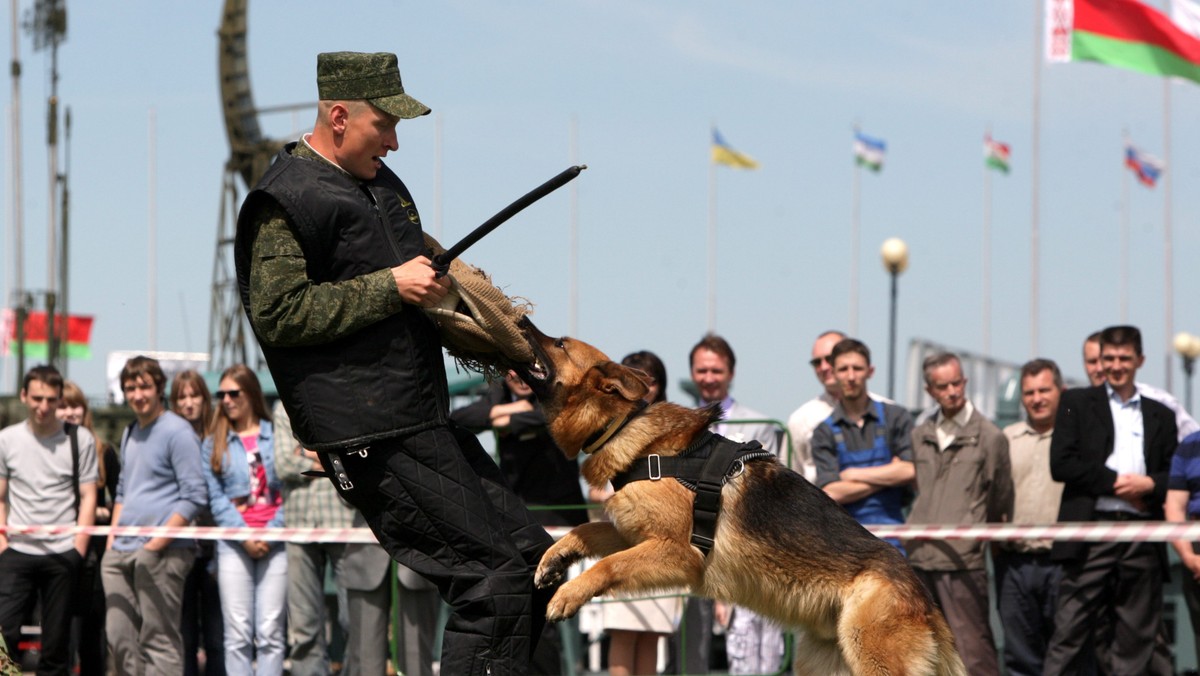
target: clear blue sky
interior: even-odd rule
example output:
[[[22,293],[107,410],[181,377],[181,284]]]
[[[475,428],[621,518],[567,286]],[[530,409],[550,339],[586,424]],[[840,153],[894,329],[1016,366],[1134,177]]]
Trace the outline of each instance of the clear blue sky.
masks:
[[[672,382],[685,375],[687,350],[705,332],[709,127],[715,122],[732,145],[761,162],[759,171],[718,171],[718,329],[739,353],[734,396],[781,419],[818,390],[806,360],[818,332],[848,326],[853,125],[888,142],[885,170],[862,178],[859,335],[875,352],[877,392],[886,387],[888,282],[877,252],[884,239],[898,235],[909,243],[911,265],[900,281],[899,343],[919,336],[973,352],[982,349],[982,139],[985,128],[1013,147],[1012,173],[992,180],[993,354],[1008,362],[1029,359],[1031,156],[1035,2],[738,3],[597,1],[320,3],[310,1],[252,0],[249,20],[252,91],[260,107],[313,101],[318,51],[396,51],[406,88],[440,115],[442,130],[442,239],[453,241],[506,204],[569,165],[570,120],[577,119],[579,159],[591,167],[578,181],[581,237],[579,335],[615,357],[645,348],[664,356]],[[221,2],[68,2],[69,34],[60,51],[60,98],[71,110],[71,310],[96,315],[92,361],[72,362],[68,372],[90,394],[101,394],[108,351],[148,349],[149,111],[156,117],[157,349],[205,352],[222,171],[228,152],[218,91],[217,36]],[[1059,360],[1068,376],[1082,377],[1079,348],[1085,334],[1118,320],[1123,131],[1155,155],[1163,156],[1162,80],[1092,64],[1041,67],[1041,355]],[[564,190],[530,208],[465,255],[507,289],[536,303],[535,321],[550,334],[568,331],[568,192]],[[1176,329],[1200,333],[1200,309],[1192,299],[1200,273],[1190,262],[1199,246],[1200,87],[1179,82],[1172,87]],[[1164,384],[1163,190],[1130,186],[1131,322],[1143,327],[1148,355],[1144,381]],[[21,34],[26,283],[45,288],[47,56]],[[400,124],[400,149],[388,162],[409,183],[429,229],[435,227],[435,117]],[[272,137],[293,138],[313,122],[309,110],[261,119]],[[6,233],[11,222],[11,142],[3,136]],[[11,291],[12,241],[3,240],[4,289]],[[7,359],[0,392],[11,391],[15,360]],[[11,55],[11,28],[5,3],[3,55]],[[1176,359],[1175,391],[1181,395],[1183,377]],[[12,81],[2,84],[7,111]]]

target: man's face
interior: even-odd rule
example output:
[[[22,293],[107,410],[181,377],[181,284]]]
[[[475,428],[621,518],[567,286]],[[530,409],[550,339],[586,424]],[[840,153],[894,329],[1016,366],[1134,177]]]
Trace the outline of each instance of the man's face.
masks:
[[[1061,393],[1061,389],[1055,384],[1053,373],[1050,369],[1044,369],[1037,374],[1026,376],[1021,379],[1021,390],[1022,404],[1026,412],[1030,425],[1038,429],[1045,429],[1052,426],[1057,412]]]
[[[818,380],[826,389],[828,393],[838,396],[839,392],[838,382],[835,376],[833,366],[829,359],[831,353],[834,346],[844,338],[840,335],[834,333],[819,337],[814,343],[810,363]]]
[[[45,430],[57,424],[56,412],[59,406],[62,391],[38,380],[31,380],[27,388],[22,390],[20,397],[28,410],[28,418],[36,430]]]
[[[694,355],[691,366],[691,375],[694,382],[698,387],[701,397],[705,402],[712,403],[723,401],[728,395],[733,378],[733,373],[724,357],[707,349],[701,348]]]
[[[373,179],[381,166],[381,160],[389,151],[398,150],[396,127],[399,120],[372,105],[364,103],[360,105],[352,104],[348,106],[345,129],[335,154],[338,165],[353,176],[364,181]]]
[[[1117,391],[1133,385],[1137,370],[1144,364],[1144,356],[1137,355],[1133,345],[1101,345],[1101,361],[1103,365],[1106,381]]]
[[[1106,380],[1105,370],[1101,360],[1100,354],[1101,350],[1099,341],[1086,341],[1083,350],[1085,370],[1088,378],[1092,386],[1098,386],[1104,384]]]
[[[962,410],[966,403],[965,388],[967,381],[961,371],[961,364],[955,360],[931,369],[928,376],[927,391],[939,405],[944,416],[951,417],[956,415]]]
[[[874,368],[868,364],[866,359],[863,355],[856,352],[847,352],[837,356],[834,362],[833,369],[836,381],[840,388],[842,399],[848,401],[860,401],[867,395],[867,381],[873,374]]]
[[[139,419],[152,417],[160,413],[163,405],[161,395],[152,379],[144,375],[139,375],[134,379],[123,381],[123,391],[127,402]]]

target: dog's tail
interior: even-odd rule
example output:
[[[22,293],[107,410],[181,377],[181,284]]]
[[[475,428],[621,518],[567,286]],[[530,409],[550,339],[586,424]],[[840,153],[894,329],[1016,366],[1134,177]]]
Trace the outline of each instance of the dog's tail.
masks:
[[[966,676],[967,672],[963,662],[956,648],[953,635],[941,612],[935,608],[931,608],[929,615],[929,622],[932,630],[935,646],[936,676]]]

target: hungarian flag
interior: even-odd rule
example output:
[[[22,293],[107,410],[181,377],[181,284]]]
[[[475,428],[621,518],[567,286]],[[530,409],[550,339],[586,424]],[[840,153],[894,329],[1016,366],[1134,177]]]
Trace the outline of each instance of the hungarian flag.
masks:
[[[853,147],[855,158],[857,164],[877,173],[881,171],[886,151],[886,144],[883,140],[871,137],[856,131]]]
[[[1140,150],[1128,142],[1125,147],[1125,166],[1134,172],[1140,183],[1150,188],[1154,187],[1164,168],[1163,162],[1157,158]]]
[[[61,353],[69,358],[78,359],[91,359],[90,336],[93,323],[93,316],[72,315],[68,316],[56,315],[54,331],[60,345]],[[26,314],[23,327],[24,343],[24,356],[35,358],[47,358],[49,354],[49,339],[50,335],[49,316],[45,311],[30,311]],[[15,354],[18,349],[16,313],[10,309],[4,309],[0,324],[4,355]]]
[[[735,168],[755,170],[760,166],[753,158],[732,148],[725,140],[718,130],[714,127],[712,131],[712,138],[711,159],[713,163],[726,165]]]
[[[984,149],[984,156],[986,166],[997,170],[1007,174],[1009,170],[1010,148],[1008,144],[1001,143],[992,139],[990,136],[985,136]]]
[[[1051,62],[1092,61],[1149,74],[1181,77],[1200,83],[1200,39],[1187,32],[1160,11],[1138,0],[1046,0],[1046,59]]]

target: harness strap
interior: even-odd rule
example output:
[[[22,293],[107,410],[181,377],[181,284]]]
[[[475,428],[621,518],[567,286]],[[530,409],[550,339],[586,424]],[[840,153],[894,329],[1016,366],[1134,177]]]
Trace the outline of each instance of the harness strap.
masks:
[[[759,442],[736,443],[707,431],[679,455],[666,457],[656,454],[640,459],[629,469],[616,475],[612,480],[614,490],[619,490],[632,481],[672,478],[696,494],[693,509],[693,526],[690,542],[706,556],[713,547],[717,520],[721,504],[721,489],[728,480],[739,475],[747,461],[775,457],[763,448]]]

